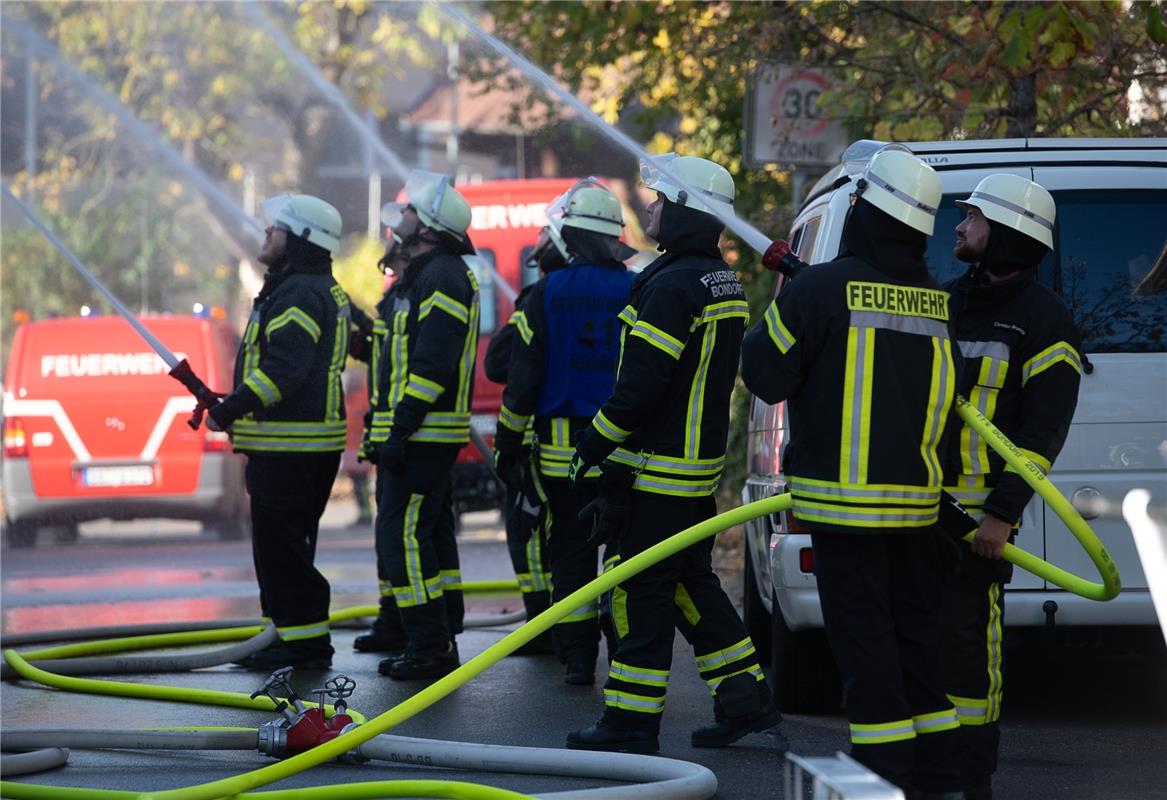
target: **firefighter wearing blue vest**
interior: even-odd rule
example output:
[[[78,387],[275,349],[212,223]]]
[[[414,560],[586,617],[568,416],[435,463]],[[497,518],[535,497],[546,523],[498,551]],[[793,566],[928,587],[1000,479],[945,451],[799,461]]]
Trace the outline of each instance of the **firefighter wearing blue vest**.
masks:
[[[658,197],[648,208],[647,232],[665,252],[634,279],[629,304],[619,314],[620,353],[615,389],[582,433],[568,471],[577,484],[596,466],[603,470],[595,531],[610,541],[624,560],[717,513],[714,495],[725,460],[730,405],[742,337],[750,313],[738,278],[721,257],[718,240],[724,227],[712,209],[732,210],[735,183],[726,169],[706,159],[669,154],[642,163],[642,178]],[[611,609],[618,644],[605,682],[603,715],[594,726],[568,734],[568,748],[649,753],[659,751],[659,731],[669,679],[675,628],[692,644],[700,676],[706,681],[714,701],[714,723],[691,733],[694,747],[721,747],[779,723],[751,638],[712,569],[712,537],[662,561],[622,583],[612,592]]]
[[[598,181],[585,178],[548,207],[549,235],[556,248],[567,258],[567,267],[550,273],[534,285],[522,308],[515,315],[518,338],[514,343],[495,442],[499,472],[516,483],[526,468],[522,444],[524,432],[533,421],[536,436],[533,477],[546,499],[545,527],[548,531],[553,601],[561,600],[597,577],[599,543],[592,536],[592,518],[579,512],[598,495],[599,470],[578,478],[574,487],[568,485],[568,470],[575,440],[612,392],[619,349],[617,314],[627,305],[632,277],[622,261],[632,250],[619,241],[624,221],[618,199]],[[553,629],[557,653],[566,666],[564,681],[573,685],[593,685],[600,635],[598,604],[593,603],[573,611]]]
[[[826,634],[843,681],[854,758],[915,797],[952,797],[956,787],[957,714],[943,687],[941,606],[946,575],[951,575],[957,552],[937,524],[942,487],[942,439],[955,393],[956,360],[948,316],[948,296],[930,276],[923,257],[941,195],[940,179],[932,169],[902,148],[878,151],[858,178],[852,207],[842,233],[843,251],[835,260],[803,271],[782,288],[760,324],[751,329],[743,341],[742,376],[750,390],[769,404],[785,400],[791,426],[782,461],[796,518],[811,530],[814,565]]]
[[[333,206],[309,195],[286,195],[265,200],[262,207],[269,224],[259,261],[269,267],[243,335],[235,366],[235,389],[208,411],[208,428],[231,431],[234,450],[248,454],[245,478],[250,497],[254,567],[259,582],[261,613],[275,624],[280,640],[238,662],[251,669],[270,671],[286,666],[314,669],[329,667],[333,653],[329,629],[330,584],[313,564],[319,526],[344,449],[346,428],[341,375],[348,355],[349,300],[331,275],[331,256],[338,251],[342,218]]]
[[[1071,314],[1059,296],[1036,280],[1037,265],[1052,248],[1056,206],[1051,195],[1041,186],[1019,175],[997,174],[982,179],[969,198],[957,203],[967,214],[956,230],[955,257],[972,265],[966,274],[944,287],[953,294],[952,312],[964,364],[956,385],[969,402],[998,426],[1032,461],[1048,471],[1064,442],[1075,410],[1082,368],[1079,336]],[[1034,490],[975,432],[962,424],[948,440],[945,487],[979,523],[971,545],[963,543],[958,579],[950,588],[945,609],[947,637],[945,655],[948,690],[960,717],[962,787],[968,800],[990,800],[992,776],[996,769],[1000,736],[998,722],[1003,694],[1003,585],[1012,578],[1012,565],[1000,556],[1017,527]]]
[[[371,631],[353,645],[359,650],[390,654],[379,663],[379,672],[397,680],[435,679],[449,673],[460,664],[454,636],[462,631],[463,605],[450,476],[458,452],[468,441],[479,322],[478,286],[473,273],[461,256],[475,252],[467,232],[471,218],[470,206],[445,175],[415,170],[405,182],[405,203],[387,204],[382,216],[408,263],[379,306],[379,324],[384,326],[383,340],[376,335],[376,386],[367,434],[366,456],[377,464],[377,512],[375,527],[381,596],[381,609]]]
[[[547,497],[537,470],[533,464],[534,426],[529,423],[524,432],[518,458],[503,477],[505,493],[504,520],[508,552],[518,581],[527,619],[532,619],[551,606],[551,579],[550,556],[547,539]],[[515,340],[520,337],[520,325],[528,328],[524,311],[526,301],[536,283],[522,288],[515,300],[513,313],[504,326],[493,335],[483,359],[484,372],[490,381],[505,385],[508,381],[511,357]],[[566,266],[566,259],[558,242],[552,240],[549,226],[545,226],[525,266],[544,275]],[[554,654],[554,630],[549,630],[516,650],[514,656]]]

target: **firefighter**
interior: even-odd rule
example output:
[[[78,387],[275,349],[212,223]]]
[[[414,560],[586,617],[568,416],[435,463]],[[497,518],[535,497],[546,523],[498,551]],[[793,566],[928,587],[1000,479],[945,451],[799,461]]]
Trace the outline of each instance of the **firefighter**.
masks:
[[[579,512],[597,496],[599,471],[578,478],[574,486],[568,486],[568,471],[575,437],[585,430],[613,389],[619,347],[617,314],[627,305],[632,277],[621,260],[633,252],[619,240],[624,222],[619,201],[607,188],[591,178],[579,182],[550,206],[548,235],[556,249],[568,259],[566,268],[554,271],[534,284],[521,311],[504,393],[495,443],[499,473],[532,480],[545,499],[553,600],[561,600],[597,577],[598,542],[592,538],[592,517]],[[565,682],[572,685],[594,685],[600,635],[598,603],[575,610],[554,628],[556,649],[565,667]],[[530,470],[523,451],[523,434],[533,422],[536,438],[534,470]]]
[[[1058,295],[1037,281],[1037,266],[1052,249],[1055,203],[1042,186],[1018,175],[996,174],[982,180],[968,199],[957,203],[967,214],[956,230],[955,257],[971,264],[965,275],[948,284],[957,337],[965,361],[956,383],[961,393],[1046,472],[1064,444],[1076,405],[1082,366],[1080,339],[1071,314]],[[991,779],[997,764],[1002,686],[1003,585],[1010,580],[1013,566],[1001,558],[1005,543],[1013,537],[1033,490],[972,428],[960,427],[949,440],[945,487],[979,522],[972,544],[959,543],[963,553],[958,576],[946,597],[946,673],[950,697],[957,707],[961,728],[961,780],[966,799],[991,799]]]
[[[269,224],[258,261],[268,267],[246,327],[235,364],[234,390],[208,411],[208,428],[231,431],[234,450],[249,454],[244,478],[250,496],[253,554],[262,614],[276,625],[280,640],[238,662],[251,669],[270,671],[286,666],[314,669],[329,667],[333,653],[329,630],[330,584],[313,564],[320,519],[328,500],[347,437],[341,375],[347,358],[349,307],[347,297],[333,278],[331,256],[338,252],[342,218],[332,205],[309,195],[286,195],[263,201],[262,208]]]
[[[504,520],[508,551],[519,585],[528,621],[548,609],[551,603],[550,555],[547,544],[546,498],[538,474],[531,468],[532,448],[535,438],[534,427],[529,423],[523,433],[520,453],[503,477],[505,493]],[[512,350],[521,325],[527,325],[523,309],[528,295],[536,284],[532,283],[521,290],[515,300],[514,311],[505,325],[493,335],[483,360],[484,372],[490,381],[501,384],[507,384]],[[525,266],[544,275],[566,265],[565,257],[551,237],[549,227],[545,226]],[[513,655],[540,655],[554,653],[553,631],[548,631],[515,651]]]
[[[473,273],[461,257],[475,252],[467,233],[471,218],[470,206],[445,175],[415,170],[405,184],[406,203],[388,205],[382,218],[400,244],[407,265],[380,305],[379,315],[386,331],[376,359],[376,401],[372,409],[367,455],[376,461],[378,505],[375,527],[382,593],[381,609],[370,635],[393,631],[399,618],[405,645],[399,656],[382,659],[378,671],[400,681],[443,677],[460,664],[454,636],[462,631],[463,607],[450,474],[459,451],[469,440],[471,403],[479,322],[478,286]]]
[[[944,577],[956,555],[937,525],[942,479],[940,448],[955,390],[955,365],[948,318],[948,296],[929,275],[923,256],[942,191],[936,172],[908,152],[887,148],[874,156],[859,179],[842,235],[843,252],[835,260],[804,271],[787,284],[743,342],[742,375],[748,388],[768,404],[786,400],[790,424],[783,464],[796,518],[811,531],[815,572],[826,633],[845,687],[853,757],[896,785],[928,797],[955,790],[956,710],[945,695],[941,670],[941,602]]]
[[[579,484],[593,467],[602,467],[601,490],[595,523],[597,538],[608,540],[624,560],[716,513],[715,492],[725,460],[730,398],[736,376],[741,339],[749,313],[742,286],[722,258],[718,244],[723,227],[712,208],[732,209],[735,183],[726,169],[706,159],[669,155],[642,162],[642,176],[657,198],[648,208],[647,232],[665,252],[634,279],[629,303],[619,314],[620,354],[615,388],[582,434],[569,465],[569,478]],[[594,726],[568,734],[568,748],[653,753],[659,749],[658,735],[669,677],[675,626],[694,648],[698,668],[714,699],[715,723],[692,732],[693,747],[724,747],[750,732],[770,728],[781,720],[774,708],[751,639],[711,567],[712,538],[667,558],[626,581],[612,592],[611,609],[618,644],[609,666],[603,715]]]

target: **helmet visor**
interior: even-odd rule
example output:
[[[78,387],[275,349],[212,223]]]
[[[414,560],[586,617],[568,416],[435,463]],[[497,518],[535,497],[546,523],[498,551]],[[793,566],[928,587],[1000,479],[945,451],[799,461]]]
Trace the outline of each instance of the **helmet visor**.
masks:
[[[561,232],[567,215],[567,211],[573,196],[580,189],[590,187],[608,190],[598,179],[590,177],[579,181],[559,196],[547,207],[546,212],[549,226],[557,233]]]
[[[260,205],[261,217],[266,226],[277,227],[290,232],[292,228],[285,218],[285,211],[291,199],[291,194],[282,194],[261,201]]]
[[[380,218],[384,227],[395,230],[401,225],[405,209],[409,207],[409,202],[399,203],[394,202],[384,204],[381,209]]]
[[[673,183],[665,174],[663,170],[668,169],[669,165],[677,159],[678,155],[673,152],[640,160],[640,173],[643,184],[650,189],[655,189],[658,183],[663,180],[671,184]]]
[[[404,190],[407,200],[418,212],[444,226],[454,227],[441,217],[440,211],[445,190],[450,183],[449,177],[444,174],[420,170],[414,170],[407,179]]]

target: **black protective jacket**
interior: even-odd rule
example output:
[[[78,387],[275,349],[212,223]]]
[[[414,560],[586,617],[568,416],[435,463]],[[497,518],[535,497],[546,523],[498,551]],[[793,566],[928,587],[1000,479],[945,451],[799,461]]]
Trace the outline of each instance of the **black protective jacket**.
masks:
[[[1069,310],[1055,293],[1037,281],[1033,267],[995,285],[979,279],[975,268],[944,287],[950,291],[957,338],[965,361],[958,380],[958,391],[1046,472],[1064,444],[1077,402],[1082,367],[1080,338]],[[1034,490],[974,431],[957,420],[946,451],[946,488],[977,517],[984,510],[1005,521],[1016,525]]]
[[[235,389],[210,412],[222,427],[230,426],[235,451],[253,453],[339,452],[345,448],[346,428],[341,376],[347,356],[350,306],[346,295],[329,273],[295,272],[275,280],[279,283],[256,299],[242,338],[234,369]]]
[[[706,497],[715,491],[725,462],[730,400],[736,377],[742,337],[750,313],[738,276],[723,261],[717,248],[717,230],[676,242],[634,279],[629,304],[619,313],[621,344],[615,390],[583,433],[577,449],[586,462],[597,465],[605,458],[635,470],[635,490],[679,497]]]
[[[788,400],[790,435],[783,456],[783,470],[792,491],[795,516],[816,530],[856,533],[922,529],[937,522],[942,480],[942,438],[955,393],[956,366],[949,325],[948,296],[929,275],[923,260],[924,238],[862,201],[855,209],[844,233],[845,252],[833,261],[807,269],[785,285],[760,322],[744,337],[742,373],[749,390],[770,404]]]
[[[401,278],[380,301],[371,350],[376,379],[372,387],[370,423],[365,439],[373,445],[387,440],[391,435],[417,442],[463,446],[468,442],[479,324],[478,286],[473,273],[460,257],[437,249],[410,261]]]

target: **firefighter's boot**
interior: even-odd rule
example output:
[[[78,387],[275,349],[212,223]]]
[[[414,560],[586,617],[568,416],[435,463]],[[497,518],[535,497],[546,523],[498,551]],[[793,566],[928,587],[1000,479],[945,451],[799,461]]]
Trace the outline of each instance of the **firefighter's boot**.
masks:
[[[280,668],[289,666],[299,669],[328,669],[334,652],[330,642],[330,635],[325,635],[302,640],[286,641],[279,641],[236,662],[239,665],[247,669],[271,673]]]
[[[764,681],[758,681],[750,672],[724,679],[717,688],[714,698],[714,723],[691,732],[691,745],[696,748],[726,747],[748,734],[766,730],[779,724],[782,718],[772,701],[769,690]]]
[[[390,596],[382,596],[378,615],[368,632],[355,638],[353,644],[354,651],[361,652],[382,653],[390,657],[399,656],[405,651],[408,641],[395,600]]]
[[[386,659],[381,662],[378,669],[379,673],[397,680],[436,680],[456,670],[461,664],[456,646],[452,641],[444,651],[438,650],[419,650],[409,646],[400,657]]]
[[[568,749],[651,754],[659,752],[659,737],[656,731],[618,727],[601,718],[597,723],[587,728],[569,733],[565,742]]]

